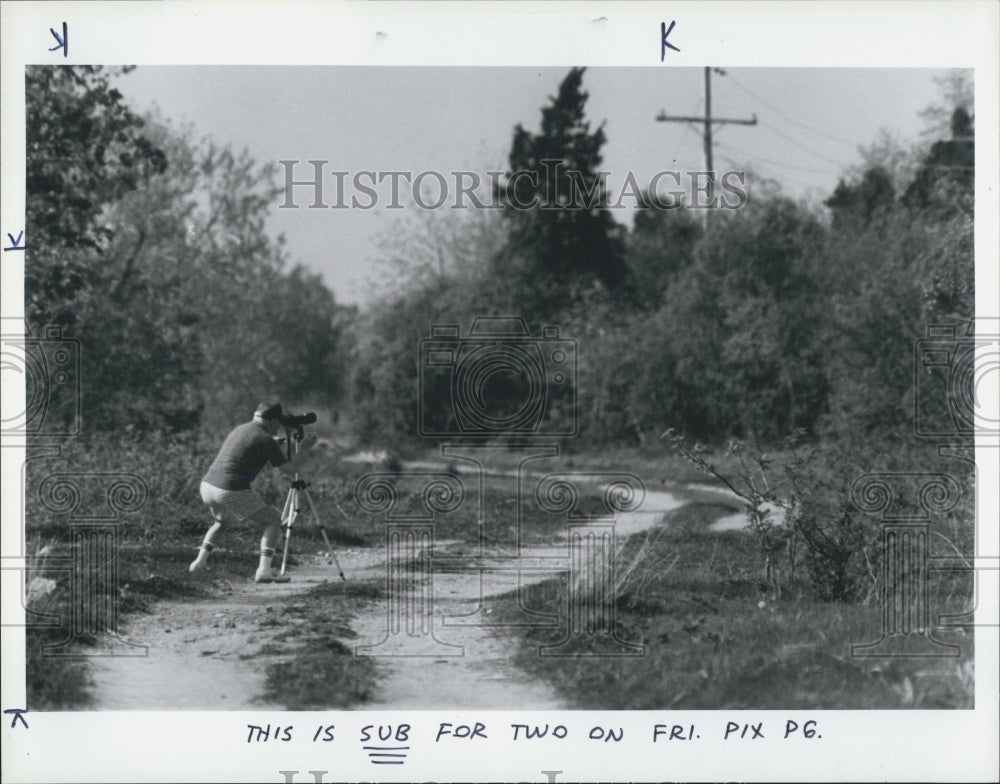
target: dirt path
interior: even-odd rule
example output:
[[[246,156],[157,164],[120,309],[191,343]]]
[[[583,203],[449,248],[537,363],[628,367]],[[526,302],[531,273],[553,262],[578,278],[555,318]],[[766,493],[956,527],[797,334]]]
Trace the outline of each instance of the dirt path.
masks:
[[[738,511],[728,515],[724,516],[716,520],[709,526],[709,530],[715,532],[738,530],[747,530],[749,523],[748,515],[743,511]],[[687,488],[715,494],[732,502],[741,508],[745,501],[729,489],[713,485],[691,484]],[[760,507],[770,513],[770,521],[778,525],[783,525],[787,514],[786,510],[776,504],[768,502]]]
[[[555,571],[538,570],[513,572],[499,561],[486,561],[482,570],[433,574],[433,604],[421,617],[433,634],[417,638],[405,635],[395,649],[387,633],[388,623],[385,609],[356,618],[352,626],[361,640],[387,642],[367,652],[380,658],[379,696],[366,709],[397,707],[419,709],[452,708],[555,710],[566,707],[549,684],[532,680],[511,662],[511,640],[502,627],[493,627],[485,600],[552,577]],[[650,492],[641,511],[619,515],[614,529],[621,539],[654,527],[670,511],[684,504],[670,493]],[[538,564],[567,554],[565,541],[557,544],[522,548],[521,558]],[[420,584],[411,590],[407,598],[414,598],[428,587]]]
[[[259,696],[264,693],[266,659],[262,650],[269,640],[268,627],[286,621],[280,616],[283,601],[337,576],[321,559],[307,559],[293,570],[293,583],[256,585],[249,581],[219,586],[220,595],[208,601],[162,601],[150,615],[130,616],[122,627],[122,637],[147,647],[147,656],[96,658],[92,664],[96,710],[231,710],[285,706],[265,703]],[[434,634],[396,636],[386,644],[361,650],[377,659],[379,688],[374,700],[358,709],[409,708],[557,709],[564,706],[550,686],[530,679],[511,662],[511,638],[501,629],[491,628],[488,608],[482,600],[508,592],[517,587],[550,578],[554,570],[514,572],[481,560],[475,570],[451,569],[415,581],[398,599],[408,601],[430,596],[434,598],[413,615]],[[616,535],[621,538],[655,527],[667,512],[684,504],[668,492],[649,492],[641,511],[618,516]],[[338,549],[340,564],[350,581],[385,581],[388,569],[382,549]],[[350,645],[374,645],[388,638],[387,602],[378,601],[351,623],[357,637]],[[539,560],[567,554],[565,542],[522,549],[522,557]],[[447,555],[447,543],[440,543],[434,554]]]
[[[379,667],[378,690],[374,700],[360,707],[367,709],[407,708],[412,709],[458,708],[498,709],[518,707],[529,710],[559,709],[563,706],[554,690],[546,684],[532,681],[511,662],[511,642],[502,629],[489,628],[490,619],[480,604],[479,574],[434,574],[434,610],[425,616],[434,636],[407,639],[394,656],[391,645],[382,645],[365,652],[376,657]],[[374,612],[358,616],[351,625],[361,641],[379,642],[387,638],[387,620],[384,606]],[[509,581],[505,587],[493,586],[498,593],[511,590],[516,584]],[[487,577],[482,594],[487,598],[491,590]],[[461,626],[446,624],[457,620],[463,622]]]
[[[157,603],[152,614],[128,616],[121,626],[121,636],[132,644],[146,646],[146,656],[105,656],[92,659],[94,707],[99,710],[234,710],[265,707],[285,708],[259,699],[264,692],[265,670],[261,657],[262,649],[269,641],[268,627],[281,621],[282,601],[337,577],[331,566],[324,565],[321,559],[308,559],[295,569],[295,581],[283,584],[254,584],[251,580],[215,585],[217,596],[209,600],[164,601]],[[354,549],[337,552],[342,565],[358,580],[380,576],[380,554]],[[124,650],[120,645],[107,652]]]
[[[164,602],[159,604],[153,614],[130,617],[122,635],[131,642],[147,646],[146,657],[127,658],[111,657],[92,660],[95,699],[94,706],[98,710],[163,709],[195,710],[242,709],[267,706],[252,697],[264,692],[264,672],[251,658],[242,658],[259,650],[257,619],[271,597],[247,592],[207,602]]]

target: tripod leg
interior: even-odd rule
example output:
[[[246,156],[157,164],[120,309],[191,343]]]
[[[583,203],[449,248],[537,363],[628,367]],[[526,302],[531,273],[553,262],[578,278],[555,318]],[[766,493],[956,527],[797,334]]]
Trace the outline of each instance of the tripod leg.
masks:
[[[334,552],[326,531],[324,527],[320,524],[320,529],[327,546],[329,555],[330,555],[337,567],[340,578],[346,582],[346,578],[344,574],[337,558]]]
[[[346,582],[346,577],[345,577],[339,562],[335,554],[325,528],[321,522],[310,495],[306,489],[305,495],[315,522],[320,530],[327,547],[328,553],[333,560],[337,567],[340,578]]]
[[[289,522],[292,499],[292,493],[291,489],[286,497],[281,516],[281,522],[280,524],[282,529],[287,529]]]
[[[289,548],[292,526],[298,513],[298,505],[297,490],[292,487],[286,500],[285,508],[286,512],[283,516],[283,521],[288,520],[285,524],[285,538],[283,554],[280,572],[283,576],[285,574]]]

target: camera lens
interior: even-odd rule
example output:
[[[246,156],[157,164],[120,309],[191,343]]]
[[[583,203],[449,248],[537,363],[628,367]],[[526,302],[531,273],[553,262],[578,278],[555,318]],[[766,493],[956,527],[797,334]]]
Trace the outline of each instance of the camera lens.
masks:
[[[464,420],[465,429],[486,432],[523,431],[535,429],[540,418],[544,401],[544,372],[538,352],[523,346],[507,344],[489,344],[477,348],[461,359],[456,368],[454,378],[455,408],[460,420]]]

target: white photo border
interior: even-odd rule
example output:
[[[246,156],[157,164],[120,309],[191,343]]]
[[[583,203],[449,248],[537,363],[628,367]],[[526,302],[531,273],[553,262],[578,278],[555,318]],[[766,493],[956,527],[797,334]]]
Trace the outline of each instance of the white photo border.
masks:
[[[998,174],[1000,77],[996,2],[787,2],[316,3],[274,2],[2,2],[2,184],[0,232],[16,233],[24,224],[24,67],[30,64],[169,64],[448,65],[623,65],[662,68],[713,65],[759,67],[949,67],[974,69],[976,120],[976,313],[998,315]],[[283,781],[283,770],[299,771],[294,781],[312,781],[311,770],[329,770],[324,781],[390,780],[643,781],[658,780],[995,780],[998,769],[998,640],[996,626],[976,629],[975,710],[877,711],[494,712],[335,711],[265,715],[261,712],[80,712],[28,714],[29,729],[3,721],[3,778],[8,781]],[[725,721],[782,723],[818,720],[823,739],[730,745],[709,738],[678,748],[650,743],[651,727],[656,722],[725,726]],[[565,724],[572,736],[561,744],[514,745],[506,731],[486,745],[433,744],[437,722],[470,723],[478,720],[506,729],[513,722]],[[411,723],[423,753],[412,752],[404,770],[373,770],[355,741],[357,727]],[[21,446],[3,443],[3,556],[17,555],[21,535]],[[263,722],[309,726],[336,723],[346,739],[324,748],[309,744],[246,744],[246,725]],[[24,700],[24,629],[3,628],[2,709],[20,707]],[[4,253],[1,313],[6,317],[23,316],[23,254]],[[981,554],[1000,554],[997,526],[997,485],[977,486]],[[998,572],[983,572],[977,623],[997,623]],[[593,726],[624,727],[627,741],[612,748],[585,740]],[[48,51],[53,42],[49,29],[66,20],[72,35],[68,57]],[[660,23],[672,21],[680,51],[661,64]],[[1000,475],[997,451],[984,442],[977,451],[981,477]],[[4,407],[22,404],[24,389],[3,388]],[[17,613],[18,596],[3,595],[4,609]]]

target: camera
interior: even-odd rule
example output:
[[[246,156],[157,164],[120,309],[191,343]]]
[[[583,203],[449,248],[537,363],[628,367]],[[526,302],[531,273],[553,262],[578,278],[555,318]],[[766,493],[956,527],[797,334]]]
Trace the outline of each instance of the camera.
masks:
[[[287,428],[301,428],[302,426],[316,423],[317,417],[315,413],[311,412],[302,415],[286,414],[282,414],[277,417],[280,424]]]
[[[989,399],[986,380],[991,373],[996,380],[1000,360],[1000,337],[996,333],[976,336],[973,321],[964,330],[956,325],[932,325],[927,327],[926,337],[916,341],[914,362],[915,414],[915,433],[921,437],[947,437],[1000,432],[997,414],[986,409],[984,398]]]
[[[3,412],[2,433],[62,437],[79,435],[81,431],[81,398],[80,343],[76,339],[64,337],[60,326],[54,325],[45,326],[42,337],[31,337],[24,320],[3,318],[2,347],[3,386],[5,390],[16,389],[23,382],[25,392],[24,407],[15,413]]]
[[[288,413],[282,413],[277,418],[280,424],[285,427],[287,432],[295,431],[293,436],[296,441],[301,441],[304,437],[303,426],[315,423],[317,418],[315,413],[310,412],[302,415],[296,415]]]
[[[532,337],[523,318],[516,316],[482,316],[474,318],[469,335],[462,338],[458,324],[432,325],[430,338],[421,339],[419,346],[418,428],[421,436],[444,437],[478,437],[501,434],[529,437],[576,435],[578,431],[577,378],[577,343],[570,339],[560,339],[558,326],[543,326],[541,337]]]

